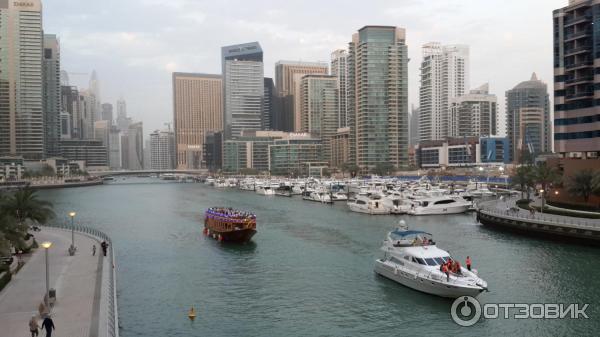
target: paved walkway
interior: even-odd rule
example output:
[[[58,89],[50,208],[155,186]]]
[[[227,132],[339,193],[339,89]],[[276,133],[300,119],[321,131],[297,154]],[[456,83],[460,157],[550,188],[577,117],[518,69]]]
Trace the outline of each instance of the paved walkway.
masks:
[[[521,198],[504,198],[503,200],[497,199],[498,200],[486,201],[477,205],[483,210],[490,210],[502,213],[509,216],[533,220],[545,221],[561,225],[567,224],[572,226],[584,228],[593,228],[600,231],[600,220],[572,217],[538,212],[532,213],[517,206],[515,202]]]
[[[86,235],[75,233],[75,244],[78,250],[75,256],[68,256],[68,248],[71,243],[71,232],[63,230],[44,227],[41,232],[35,233],[37,242],[51,241],[53,244],[49,251],[50,273],[50,288],[56,289],[56,302],[51,311],[56,330],[53,336],[64,337],[97,336],[98,326],[98,307],[100,303],[100,294],[97,288],[97,281],[101,279],[103,260],[99,242]],[[28,321],[34,315],[38,316],[38,306],[43,300],[45,292],[45,250],[41,247],[34,252],[29,260],[0,294],[0,337],[29,337]],[[96,257],[91,254],[93,243],[97,248]],[[44,336],[45,332],[39,335]]]

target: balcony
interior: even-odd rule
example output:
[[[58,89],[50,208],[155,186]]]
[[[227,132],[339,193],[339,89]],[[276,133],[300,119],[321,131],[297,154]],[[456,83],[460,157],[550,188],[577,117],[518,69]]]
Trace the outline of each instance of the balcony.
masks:
[[[593,82],[594,80],[594,76],[585,76],[581,77],[573,78],[565,80],[565,84],[583,83],[586,82]]]
[[[585,22],[591,21],[593,17],[589,14],[584,14],[586,15],[582,15],[575,17],[570,17],[564,20],[564,26],[569,26],[574,25]]]
[[[590,45],[586,45],[584,46],[583,46],[575,48],[565,49],[564,54],[565,57],[572,56],[580,53],[587,52],[591,52],[592,50],[592,46]]]
[[[590,30],[584,30],[586,31],[573,33],[567,34],[565,36],[565,42],[573,40],[584,37],[588,37],[592,36],[592,31]]]
[[[566,95],[566,99],[576,99],[583,98],[592,97],[594,96],[594,92],[592,91],[586,91],[588,92],[583,92],[574,94]]]
[[[581,68],[586,67],[593,66],[593,61],[590,60],[588,61],[581,62],[577,63],[567,64],[566,63],[565,68],[570,70],[571,69]]]

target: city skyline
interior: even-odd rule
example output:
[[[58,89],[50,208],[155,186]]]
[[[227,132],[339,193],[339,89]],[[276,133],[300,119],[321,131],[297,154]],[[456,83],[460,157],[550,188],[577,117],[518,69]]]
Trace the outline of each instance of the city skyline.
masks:
[[[471,52],[471,84],[490,83],[490,93],[502,97],[504,93],[534,71],[552,89],[552,10],[566,6],[567,0],[540,1],[521,3],[514,1],[505,2],[493,12],[486,11],[490,3],[456,1],[431,3],[414,0],[399,4],[389,1],[381,1],[368,8],[358,8],[358,3],[339,6],[334,3],[321,5],[336,7],[340,20],[310,20],[311,26],[306,25],[307,17],[316,15],[307,3],[290,15],[291,9],[264,2],[248,8],[242,5],[205,4],[181,0],[165,2],[142,0],[111,6],[111,1],[95,4],[76,4],[58,0],[44,6],[44,28],[47,33],[57,34],[61,42],[62,67],[73,74],[87,72],[88,76],[71,75],[71,83],[81,88],[88,87],[89,75],[95,68],[101,81],[102,102],[114,103],[121,95],[127,100],[131,117],[146,122],[149,131],[160,127],[172,116],[171,75],[173,71],[212,73],[218,74],[221,67],[219,54],[221,46],[259,40],[264,50],[265,77],[273,77],[275,62],[281,60],[328,61],[333,50],[347,47],[348,35],[367,24],[396,25],[406,28],[409,54],[409,104],[418,104],[419,72],[421,45],[430,42],[469,45]],[[504,115],[504,103],[499,100],[499,114]],[[203,34],[217,29],[221,34]],[[162,25],[151,25],[155,18]],[[200,43],[188,43],[192,39],[197,42],[200,35]],[[488,67],[493,62],[496,67]],[[102,25],[93,23],[102,21]]]

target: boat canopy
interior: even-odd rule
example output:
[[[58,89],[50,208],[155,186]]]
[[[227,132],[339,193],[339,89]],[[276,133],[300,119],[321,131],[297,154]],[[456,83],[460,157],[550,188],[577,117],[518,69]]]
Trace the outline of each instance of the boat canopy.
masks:
[[[391,232],[392,235],[402,238],[409,236],[413,236],[417,235],[422,234],[430,236],[434,236],[431,234],[423,231],[411,230],[406,230],[408,231],[400,230],[396,230]]]

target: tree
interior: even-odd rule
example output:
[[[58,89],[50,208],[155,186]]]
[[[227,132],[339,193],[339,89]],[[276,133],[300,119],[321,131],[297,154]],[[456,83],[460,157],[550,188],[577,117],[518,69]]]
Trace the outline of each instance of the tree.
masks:
[[[391,173],[395,171],[395,169],[394,165],[389,162],[380,162],[373,168],[372,173],[381,176],[387,176],[391,174]]]
[[[10,196],[5,198],[0,205],[0,214],[6,216],[14,218],[19,223],[24,223],[27,221],[31,221],[37,223],[45,223],[56,215],[54,214],[52,208],[52,203],[38,199],[35,191],[29,188],[25,188],[17,191]]]
[[[545,163],[542,163],[534,167],[533,172],[534,183],[541,186],[542,210],[544,209],[545,196],[549,187],[553,184],[560,182],[560,176],[555,168],[549,166]]]
[[[514,173],[511,177],[511,181],[512,181],[514,185],[519,186],[521,191],[521,199],[525,198],[524,197],[524,192],[526,188],[528,196],[527,199],[529,199],[529,186],[531,186],[533,181],[532,176],[532,170],[531,166],[522,165],[517,168]]]
[[[568,191],[571,195],[582,197],[587,204],[589,198],[594,192],[594,184],[595,175],[593,171],[588,169],[589,170],[582,170],[577,172],[570,178],[570,182],[569,186]]]
[[[351,177],[355,177],[358,173],[360,170],[360,169],[356,164],[347,162],[342,165],[342,171],[349,172],[351,176]]]
[[[593,180],[592,181],[592,188],[593,192],[591,192],[595,195],[600,196],[600,170],[596,170],[598,171],[595,171]]]

